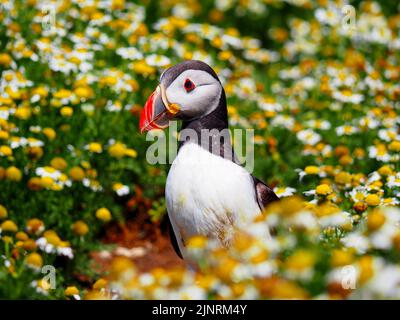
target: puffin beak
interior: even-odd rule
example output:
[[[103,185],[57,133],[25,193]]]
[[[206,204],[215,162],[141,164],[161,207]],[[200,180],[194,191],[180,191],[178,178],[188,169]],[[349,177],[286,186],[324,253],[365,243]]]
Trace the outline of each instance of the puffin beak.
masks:
[[[170,104],[166,98],[165,89],[161,83],[156,89],[150,96],[146,102],[144,107],[141,112],[140,120],[139,125],[141,133],[154,129],[164,129],[168,127],[170,120],[172,120],[175,114],[179,112],[180,107],[176,104]]]

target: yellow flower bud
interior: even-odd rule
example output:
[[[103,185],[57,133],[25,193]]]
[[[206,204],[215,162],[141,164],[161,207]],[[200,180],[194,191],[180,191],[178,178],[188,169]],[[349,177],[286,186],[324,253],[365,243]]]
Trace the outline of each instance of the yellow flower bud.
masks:
[[[109,154],[113,157],[118,158],[122,158],[125,154],[126,149],[125,145],[119,142],[116,142],[116,143],[110,146],[108,150]]]
[[[107,281],[104,279],[101,278],[95,282],[93,286],[93,289],[98,290],[105,288],[106,288],[107,284]]]
[[[80,98],[88,99],[89,98],[93,95],[93,92],[91,88],[87,86],[79,86],[81,87],[77,87],[74,91],[76,95]]]
[[[12,150],[9,146],[3,145],[1,146],[0,147],[0,155],[7,156],[11,156],[12,154]]]
[[[14,222],[10,220],[6,220],[0,225],[0,229],[3,231],[13,232],[14,233],[18,231],[18,227],[17,226]]]
[[[62,171],[66,169],[67,165],[67,163],[63,158],[59,157],[56,157],[51,160],[50,165],[54,168]]]
[[[23,231],[19,231],[18,233],[17,231],[16,237],[15,235],[16,239],[17,239],[21,241],[25,241],[29,239],[29,236],[24,232]]]
[[[88,233],[89,229],[88,225],[84,222],[82,220],[78,220],[80,221],[76,221],[72,226],[72,229],[74,233],[80,236],[83,236]]]
[[[33,252],[34,253],[30,253],[26,258],[26,263],[31,266],[35,268],[41,268],[43,264],[43,260],[40,254]]]
[[[96,211],[96,217],[100,220],[106,222],[110,221],[112,217],[110,211],[106,208],[101,208]]]
[[[137,153],[136,150],[132,149],[126,149],[125,151],[125,155],[133,158],[137,157]]]
[[[9,54],[5,53],[1,53],[0,56],[0,65],[6,66],[7,67],[11,64],[12,60],[11,56]]]
[[[31,115],[31,112],[30,108],[24,107],[20,107],[22,108],[17,108],[14,115],[16,117],[19,119],[24,120],[28,119]]]
[[[93,142],[88,145],[88,150],[91,152],[97,153],[101,153],[102,151],[102,145],[99,143]]]
[[[44,237],[46,238],[47,242],[57,247],[58,246],[60,245],[61,241],[61,240],[55,231],[51,230],[49,230],[44,233]]]
[[[12,181],[20,181],[22,178],[22,174],[20,170],[14,166],[12,166],[6,169],[6,175],[7,179],[8,179]]]
[[[73,108],[69,107],[62,107],[60,110],[61,115],[65,117],[71,117],[73,114]]]
[[[70,169],[69,174],[72,180],[77,181],[82,181],[85,177],[85,173],[83,169],[79,167],[74,167]]]
[[[4,206],[0,205],[0,219],[5,219],[6,217],[7,219],[8,213],[7,209]]]
[[[28,233],[33,234],[40,234],[45,228],[43,221],[39,219],[35,218],[28,220],[27,224],[25,225],[27,226],[26,229]]]
[[[70,286],[66,288],[64,292],[66,296],[70,296],[79,295],[79,290],[74,286]]]
[[[39,178],[41,179],[40,183],[43,188],[45,188],[50,189],[52,186],[54,182],[54,180],[50,177],[47,176]]]
[[[43,134],[50,140],[54,140],[56,136],[56,133],[54,129],[47,127],[43,129]]]
[[[0,139],[5,140],[7,140],[9,137],[9,133],[7,131],[1,130],[0,131]]]

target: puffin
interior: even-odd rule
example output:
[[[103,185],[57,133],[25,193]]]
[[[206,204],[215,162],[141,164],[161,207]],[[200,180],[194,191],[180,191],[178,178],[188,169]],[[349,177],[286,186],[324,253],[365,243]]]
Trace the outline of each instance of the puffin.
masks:
[[[230,247],[236,227],[244,227],[263,211],[266,206],[279,199],[270,187],[247,171],[238,161],[233,149],[229,133],[227,105],[224,88],[215,71],[205,62],[194,60],[187,60],[168,68],[161,74],[159,84],[154,92],[150,95],[141,111],[139,126],[142,133],[150,130],[167,128],[171,121],[178,120],[182,122],[179,138],[178,152],[171,166],[167,177],[165,191],[168,224],[170,229],[171,242],[178,256],[190,263],[194,261],[186,248],[189,239],[198,235],[217,240],[223,247]],[[272,236],[267,234],[267,239]]]

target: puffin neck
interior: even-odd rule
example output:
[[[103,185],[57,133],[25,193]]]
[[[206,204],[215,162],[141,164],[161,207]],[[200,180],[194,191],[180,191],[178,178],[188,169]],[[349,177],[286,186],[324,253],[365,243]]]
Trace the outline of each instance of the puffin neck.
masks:
[[[214,154],[230,160],[236,163],[236,157],[233,150],[230,137],[229,135],[226,99],[224,90],[222,90],[221,96],[217,108],[207,115],[190,121],[183,121],[181,132],[184,130],[190,130],[195,133],[194,137],[189,135],[185,135],[186,139],[179,142],[179,149],[186,143],[195,143]],[[210,138],[207,143],[204,144],[204,132],[208,132],[210,134]]]

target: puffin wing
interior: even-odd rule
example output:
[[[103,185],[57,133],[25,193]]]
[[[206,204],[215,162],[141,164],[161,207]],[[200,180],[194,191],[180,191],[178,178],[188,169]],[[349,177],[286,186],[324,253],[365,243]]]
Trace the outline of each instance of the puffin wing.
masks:
[[[252,175],[252,176],[254,183],[256,192],[256,196],[258,204],[261,210],[263,210],[266,206],[272,202],[280,200],[278,196],[274,193],[274,191],[263,182],[257,178]]]
[[[172,226],[168,213],[166,216],[168,226],[168,230],[171,243],[175,251],[180,258],[183,259],[176,237],[175,233]]]

